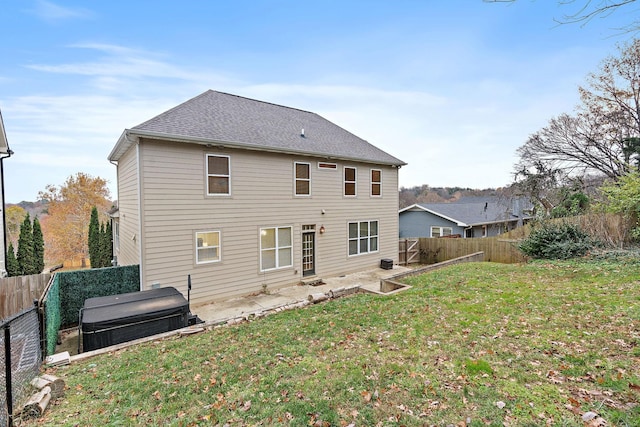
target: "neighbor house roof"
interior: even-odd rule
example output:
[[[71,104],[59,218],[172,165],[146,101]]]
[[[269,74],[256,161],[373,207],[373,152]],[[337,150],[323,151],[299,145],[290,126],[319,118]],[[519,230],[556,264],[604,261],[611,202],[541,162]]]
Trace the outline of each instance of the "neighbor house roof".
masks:
[[[136,137],[143,137],[234,148],[309,155],[329,160],[334,159],[361,161],[371,163],[401,166],[405,163],[318,115],[314,113],[230,94],[209,90],[137,126],[125,130],[109,156],[109,160],[117,161],[135,141]]]
[[[498,223],[508,221],[516,221],[520,219],[528,219],[532,216],[523,213],[526,210],[531,208],[530,204],[523,199],[509,200],[498,197],[465,197],[456,202],[446,203],[427,203],[415,204],[400,210],[400,213],[410,210],[423,210],[448,220],[454,222],[459,226],[475,226],[485,224]]]

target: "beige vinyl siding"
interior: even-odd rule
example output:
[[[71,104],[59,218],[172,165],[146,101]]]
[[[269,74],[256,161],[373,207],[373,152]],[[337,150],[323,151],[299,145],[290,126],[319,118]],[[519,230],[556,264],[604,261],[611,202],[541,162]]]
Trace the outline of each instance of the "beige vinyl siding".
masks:
[[[138,186],[137,147],[134,145],[118,162],[117,168],[118,182],[119,230],[119,250],[116,254],[119,265],[131,265],[140,263],[139,254],[139,233]]]
[[[316,224],[316,276],[327,277],[378,266],[381,258],[397,259],[398,219],[397,168],[373,165],[382,171],[383,198],[370,198],[370,165],[351,162],[345,165],[358,169],[357,197],[343,197],[343,163],[338,162],[337,170],[317,169],[317,158],[250,151],[218,149],[183,143],[154,142],[145,140],[142,144],[141,167],[143,177],[142,200],[144,248],[143,288],[148,290],[153,285],[174,286],[187,295],[187,274],[192,278],[192,305],[261,291],[264,285],[269,289],[297,284],[302,278],[301,241],[302,225]],[[293,267],[265,272],[260,271],[259,233],[260,227],[291,226],[293,231]],[[379,224],[379,252],[348,257],[347,225],[348,221],[378,220]],[[206,153],[230,156],[231,196],[206,196],[205,157]],[[221,234],[221,262],[196,265],[195,260],[195,231],[218,230]],[[295,161],[311,163],[311,195],[303,198],[294,196],[294,165]],[[327,231],[323,234],[317,232],[322,224]]]

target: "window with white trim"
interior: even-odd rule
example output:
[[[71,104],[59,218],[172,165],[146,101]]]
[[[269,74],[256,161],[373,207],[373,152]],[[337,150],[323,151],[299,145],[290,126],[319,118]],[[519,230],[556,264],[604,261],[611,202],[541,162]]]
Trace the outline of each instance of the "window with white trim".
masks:
[[[207,154],[206,159],[207,187],[207,195],[230,195],[230,157],[225,155],[217,155]]]
[[[361,221],[357,222],[348,222],[348,255],[356,255],[370,253],[378,251],[378,221]]]
[[[292,227],[287,226],[283,227],[260,228],[260,270],[264,271],[290,267],[292,266]]]
[[[311,193],[311,186],[310,165],[309,163],[295,162],[294,165],[294,170],[295,178],[294,176],[295,194],[297,196],[309,196]]]
[[[196,256],[196,264],[202,264],[220,261],[221,258],[220,231],[208,231],[204,232],[195,232]]]
[[[344,167],[344,191],[343,196],[356,196],[356,185],[357,173],[356,168],[352,167]]]
[[[435,238],[439,237],[443,237],[452,235],[452,227],[431,226],[431,237]]]
[[[371,169],[371,190],[370,195],[374,197],[380,197],[381,195],[381,179],[382,171],[378,169]]]

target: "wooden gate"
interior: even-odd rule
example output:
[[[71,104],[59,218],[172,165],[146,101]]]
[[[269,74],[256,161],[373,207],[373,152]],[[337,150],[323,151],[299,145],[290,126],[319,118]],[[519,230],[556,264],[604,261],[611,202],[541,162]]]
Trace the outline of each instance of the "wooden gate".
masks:
[[[417,263],[420,261],[419,252],[419,239],[415,238],[416,239],[403,239],[399,240],[399,265],[407,265],[413,263]]]

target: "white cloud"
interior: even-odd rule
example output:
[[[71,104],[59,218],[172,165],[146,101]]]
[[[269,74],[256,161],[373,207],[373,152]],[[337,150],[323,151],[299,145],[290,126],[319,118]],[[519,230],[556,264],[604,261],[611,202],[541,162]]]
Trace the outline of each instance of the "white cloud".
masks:
[[[70,8],[61,6],[49,1],[43,0],[38,0],[35,4],[35,8],[31,12],[43,20],[50,23],[78,19],[86,19],[90,18],[94,15],[90,10],[83,8]]]
[[[294,84],[242,81],[215,70],[204,69],[175,64],[175,60],[162,54],[110,44],[83,43],[70,46],[75,49],[87,49],[98,54],[90,61],[31,65],[30,69],[74,77],[76,91],[57,96],[22,96],[6,100],[3,110],[8,112],[5,122],[15,157],[6,163],[8,174],[14,182],[29,183],[29,188],[20,189],[22,196],[7,186],[7,200],[31,199],[48,184],[60,185],[70,175],[83,172],[109,180],[112,193],[115,198],[115,168],[105,160],[122,131],[138,124],[208,89],[218,90],[315,112],[409,164],[400,171],[400,186],[410,186],[422,184],[482,188],[509,185],[517,147],[559,111],[567,111],[567,93],[575,93],[574,88],[532,95],[532,91],[542,92],[538,86],[518,80],[487,76],[476,79],[475,83],[460,81],[413,85],[414,90],[399,90],[370,82],[365,85],[320,83]],[[46,168],[54,169],[51,174],[38,181],[30,171]],[[52,183],[52,176],[61,181]],[[538,63],[540,73],[544,64]]]

